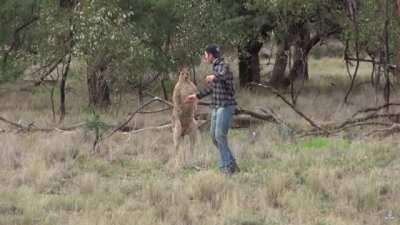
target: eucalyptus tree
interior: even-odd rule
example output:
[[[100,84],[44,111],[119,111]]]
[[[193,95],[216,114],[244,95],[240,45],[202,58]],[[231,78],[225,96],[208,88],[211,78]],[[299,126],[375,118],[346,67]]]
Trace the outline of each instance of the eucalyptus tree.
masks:
[[[22,73],[29,63],[28,57],[22,52],[27,51],[32,52],[30,36],[34,35],[34,27],[37,23],[39,18],[38,14],[39,10],[37,3],[33,0],[23,0],[19,1],[9,0],[0,1],[0,77],[0,83],[17,79]]]
[[[288,85],[298,78],[308,79],[308,56],[312,48],[317,44],[333,35],[339,35],[342,30],[342,21],[344,17],[343,5],[341,1],[333,0],[279,0],[274,1],[276,9],[277,21],[274,29],[275,39],[278,46],[275,59],[275,64],[272,72],[271,83],[276,86]],[[290,69],[288,78],[284,75],[287,68],[288,57],[287,53],[292,46],[294,49],[293,67]]]

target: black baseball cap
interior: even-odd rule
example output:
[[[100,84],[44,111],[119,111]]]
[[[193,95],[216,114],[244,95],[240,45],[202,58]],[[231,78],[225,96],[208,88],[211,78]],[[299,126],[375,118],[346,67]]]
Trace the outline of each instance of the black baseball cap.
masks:
[[[213,55],[214,57],[215,58],[219,58],[221,55],[220,47],[218,45],[214,44],[209,44],[206,48],[205,52],[206,51],[208,53]]]

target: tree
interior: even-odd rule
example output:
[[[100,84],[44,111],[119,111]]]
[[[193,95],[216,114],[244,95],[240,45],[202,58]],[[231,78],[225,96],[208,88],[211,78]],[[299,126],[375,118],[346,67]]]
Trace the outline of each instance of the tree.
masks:
[[[109,106],[111,103],[109,81],[110,77],[107,74],[113,58],[121,49],[121,42],[125,40],[122,33],[123,21],[118,10],[118,9],[112,1],[108,3],[104,1],[86,1],[88,2],[83,2],[77,15],[77,33],[76,38],[77,42],[78,52],[86,61],[87,72],[86,77],[89,100],[89,105],[94,106]]]
[[[208,34],[204,24],[211,19],[203,17],[210,6],[209,1],[183,1],[164,0],[160,1],[136,0],[117,0],[113,1],[100,1],[83,3],[80,8],[77,40],[78,50],[87,63],[88,69],[87,79],[89,94],[89,104],[94,105],[110,105],[112,91],[124,89],[129,86],[138,88],[139,97],[142,95],[143,84],[148,80],[147,74],[156,74],[156,78],[161,78],[161,84],[164,85],[169,73],[175,71],[182,65],[192,65],[199,62],[199,50],[204,48]],[[165,98],[169,95],[164,87]]]
[[[214,2],[215,6],[213,10],[214,12],[213,17],[216,28],[214,32],[218,35],[214,39],[224,42],[225,47],[237,50],[239,62],[239,74],[240,86],[244,87],[253,82],[260,82],[260,75],[259,52],[263,45],[269,38],[275,22],[273,11],[274,7],[270,7],[272,1],[255,1],[243,0],[239,1],[223,0]]]
[[[239,67],[239,73],[240,85],[244,87],[252,82],[260,83],[260,64],[259,53],[265,41],[269,39],[269,34],[272,30],[274,25],[275,19],[270,11],[259,11],[257,5],[250,5],[248,2],[247,6],[242,0],[242,4],[239,10],[239,16],[245,18],[243,25],[245,26],[244,31],[244,36],[241,40],[238,47]]]
[[[0,83],[17,79],[28,65],[27,58],[24,54],[20,54],[24,51],[29,51],[30,44],[30,40],[28,37],[32,36],[34,24],[35,26],[39,19],[39,10],[35,0],[24,0],[18,1],[8,0],[0,1]]]
[[[276,41],[278,46],[276,54],[276,59],[271,78],[270,83],[277,87],[286,86],[299,78],[304,79],[308,79],[308,56],[312,48],[321,41],[332,35],[341,33],[341,29],[339,21],[342,16],[341,5],[340,1],[331,0],[315,1],[317,0],[297,1],[280,0],[276,2],[277,14],[277,24],[274,29]],[[290,68],[288,79],[285,77],[285,73],[288,60],[288,56],[287,52],[291,50],[292,46],[294,50],[293,68]]]

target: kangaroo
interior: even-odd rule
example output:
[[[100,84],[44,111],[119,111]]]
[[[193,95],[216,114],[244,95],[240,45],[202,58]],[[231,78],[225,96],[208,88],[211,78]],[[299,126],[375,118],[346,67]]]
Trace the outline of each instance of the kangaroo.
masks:
[[[181,163],[185,164],[185,151],[180,150],[179,146],[183,140],[184,136],[188,135],[190,139],[190,144],[189,149],[192,154],[193,152],[194,146],[197,140],[198,130],[198,125],[195,119],[195,112],[197,108],[197,102],[185,102],[186,97],[192,94],[197,93],[197,88],[190,79],[189,72],[188,68],[182,68],[179,73],[179,77],[177,82],[174,88],[173,95],[173,105],[174,105],[172,113],[173,133],[173,137],[174,145],[176,153],[176,165],[179,167]]]

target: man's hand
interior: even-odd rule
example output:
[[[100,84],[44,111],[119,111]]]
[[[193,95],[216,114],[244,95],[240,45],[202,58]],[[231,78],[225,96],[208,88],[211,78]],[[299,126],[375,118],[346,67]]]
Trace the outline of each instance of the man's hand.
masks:
[[[185,100],[186,103],[193,103],[197,101],[198,101],[198,99],[196,95],[197,94],[194,94],[187,96]]]
[[[212,83],[216,78],[216,76],[214,75],[208,75],[206,78],[207,83]]]

